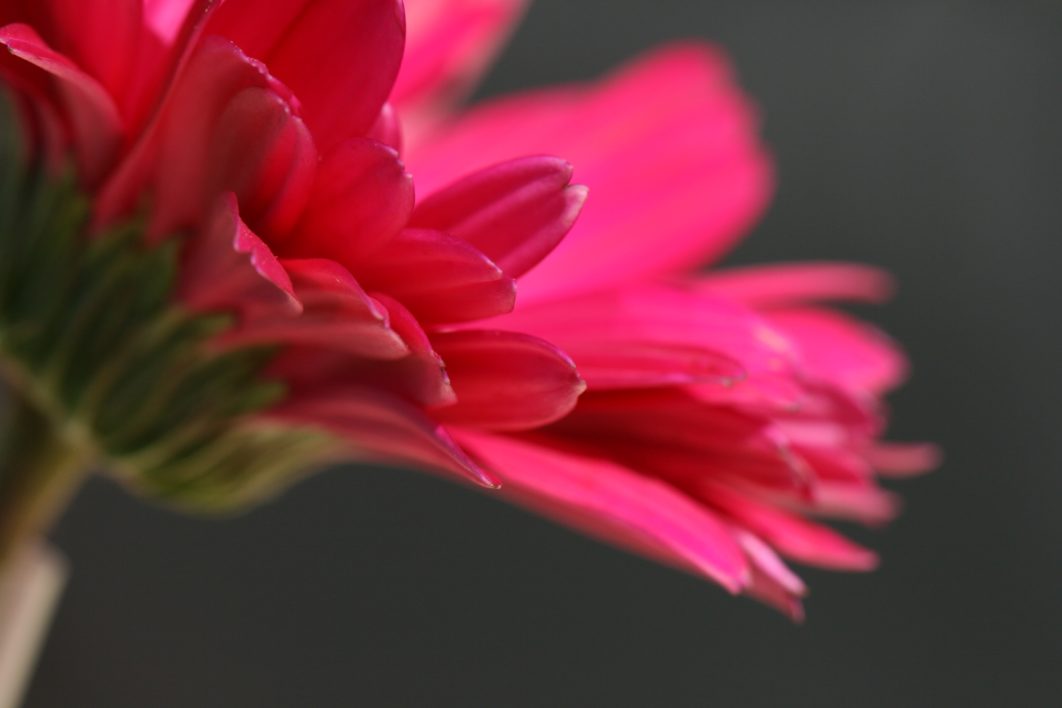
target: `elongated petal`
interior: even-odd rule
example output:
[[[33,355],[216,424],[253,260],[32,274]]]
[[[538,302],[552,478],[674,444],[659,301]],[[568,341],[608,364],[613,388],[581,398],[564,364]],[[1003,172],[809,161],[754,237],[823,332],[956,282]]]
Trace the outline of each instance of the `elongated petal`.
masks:
[[[768,319],[798,347],[805,371],[819,380],[830,382],[850,391],[881,393],[895,386],[906,377],[907,363],[896,345],[878,330],[839,313],[820,309],[803,308],[772,311]]]
[[[293,397],[269,414],[274,418],[323,426],[335,431],[349,441],[353,451],[359,457],[389,462],[412,463],[452,473],[485,487],[498,487],[498,481],[468,456],[443,427],[429,418],[418,408],[396,397],[371,388],[340,388],[313,396]]]
[[[496,321],[500,326],[534,334],[555,343],[571,355],[579,366],[586,359],[592,373],[599,373],[593,367],[605,364],[605,380],[622,376],[636,377],[642,364],[632,355],[640,352],[655,353],[658,363],[669,355],[685,367],[675,372],[691,378],[713,378],[720,383],[733,383],[746,375],[787,374],[793,371],[795,352],[785,337],[766,320],[751,310],[724,299],[679,288],[632,285],[620,290],[527,307],[518,306],[515,312]],[[622,368],[626,359],[630,365],[626,370]]]
[[[360,269],[360,280],[367,288],[387,292],[399,300],[422,321],[428,323],[451,323],[475,320],[507,313],[514,307],[516,293],[516,283],[481,252],[465,241],[440,231],[421,229],[406,229],[389,242]]]
[[[524,0],[414,0],[406,3],[407,34],[406,51],[391,99],[397,104],[406,124],[412,126],[415,132],[422,133],[447,117],[447,113],[471,90],[522,14],[528,3]]]
[[[869,571],[877,566],[877,556],[872,552],[846,539],[827,527],[807,521],[770,505],[726,488],[722,485],[704,482],[698,491],[706,501],[744,528],[750,530],[784,555],[801,562],[822,567],[854,571]]]
[[[554,157],[531,157],[509,161],[470,175],[432,194],[418,204],[410,225],[443,230],[467,241],[487,255],[510,277],[519,277],[537,264],[558,245],[574,224],[587,195],[586,187],[570,185],[572,168],[569,163]]]
[[[889,299],[894,289],[894,283],[890,275],[881,269],[866,265],[845,263],[794,263],[774,265],[760,265],[720,270],[697,280],[697,289],[735,299],[751,307],[766,308],[824,301],[845,301],[879,303]]]
[[[540,443],[460,430],[454,434],[460,442],[494,472],[502,483],[502,495],[514,502],[525,505],[585,532],[621,546],[697,572],[717,582],[730,591],[737,592],[747,584],[749,570],[745,556],[726,526],[710,512],[670,486],[608,461]]]
[[[434,334],[432,340],[435,349],[445,361],[457,398],[456,404],[438,410],[437,415],[446,422],[497,430],[517,430],[533,428],[552,422],[571,411],[585,386],[570,359],[554,346],[543,340],[518,333],[475,330]]]
[[[404,14],[400,0],[280,0],[264,3],[254,0],[227,0],[214,15],[208,30],[231,38],[250,55],[266,63],[272,72],[295,91],[303,107],[305,117],[321,150],[326,153],[347,139],[365,135],[376,121],[394,83],[404,48]]]

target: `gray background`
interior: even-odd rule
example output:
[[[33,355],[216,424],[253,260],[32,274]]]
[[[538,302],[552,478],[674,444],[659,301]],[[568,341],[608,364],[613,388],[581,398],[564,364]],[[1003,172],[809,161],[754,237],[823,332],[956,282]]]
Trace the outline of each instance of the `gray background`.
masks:
[[[29,698],[30,707],[513,706],[980,706],[1052,704],[1060,692],[1062,501],[1060,259],[1062,228],[1062,15],[1059,2],[956,2],[540,0],[485,88],[485,93],[595,75],[644,48],[673,37],[700,36],[720,42],[734,54],[744,83],[765,109],[767,138],[778,158],[781,186],[772,210],[734,261],[845,257],[884,265],[899,275],[901,296],[872,315],[910,347],[915,377],[893,400],[899,437],[936,439],[947,448],[948,462],[935,476],[902,485],[907,511],[886,533],[863,534],[885,555],[882,569],[868,576],[804,572],[812,587],[805,627],[700,582],[588,541],[487,498],[411,472],[344,469],[316,478],[277,503],[230,524],[189,520],[137,503],[106,482],[92,482],[57,531],[56,540],[72,559],[74,574]]]

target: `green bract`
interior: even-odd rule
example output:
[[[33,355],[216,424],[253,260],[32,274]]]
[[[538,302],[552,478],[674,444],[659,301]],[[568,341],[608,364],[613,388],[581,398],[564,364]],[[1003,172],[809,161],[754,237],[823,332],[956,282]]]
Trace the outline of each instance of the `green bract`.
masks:
[[[284,397],[283,385],[262,375],[272,350],[259,346],[219,351],[210,341],[233,323],[228,314],[195,314],[182,309],[172,298],[179,262],[180,238],[148,246],[138,219],[89,234],[89,204],[69,170],[58,177],[29,158],[9,104],[0,100],[0,378],[9,399],[7,433],[0,448],[0,526],[13,523],[15,503],[32,507],[30,491],[49,484],[60,456],[72,467],[97,466],[120,477],[142,492],[195,510],[225,510],[251,503],[279,487],[331,451],[331,440],[320,432],[265,422],[257,413]]]

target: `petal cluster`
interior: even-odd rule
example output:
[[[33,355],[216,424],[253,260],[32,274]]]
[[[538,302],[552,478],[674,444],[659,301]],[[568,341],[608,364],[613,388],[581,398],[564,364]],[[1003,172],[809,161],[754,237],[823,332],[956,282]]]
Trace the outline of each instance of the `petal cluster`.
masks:
[[[268,424],[329,431],[358,458],[405,462],[458,475],[575,527],[799,614],[804,586],[779,557],[851,571],[873,567],[874,555],[807,517],[832,516],[878,523],[893,515],[897,503],[877,483],[878,472],[914,473],[933,464],[930,448],[884,445],[882,396],[905,376],[904,357],[886,337],[827,305],[832,301],[880,299],[889,286],[885,275],[856,265],[806,264],[701,273],[699,269],[729,251],[764,210],[772,189],[771,164],[758,140],[756,112],[736,86],[725,57],[702,45],[675,45],[635,62],[597,84],[556,87],[490,101],[463,113],[454,110],[522,11],[521,0],[410,0],[408,19],[401,0],[0,0],[0,82],[15,101],[28,149],[43,168],[57,173],[71,160],[93,207],[87,240],[136,217],[149,247],[177,244],[180,265],[173,293],[174,305],[192,313],[227,313],[233,322],[209,341],[216,354],[266,347],[270,354],[259,375],[285,387],[280,400],[252,414]]]
[[[514,311],[493,321],[497,326],[546,338],[571,356],[589,388],[568,416],[530,432],[455,430],[456,439],[501,480],[503,495],[566,524],[676,567],[711,578],[732,592],[748,592],[799,619],[806,587],[781,559],[841,570],[870,570],[877,556],[821,523],[835,517],[877,525],[895,515],[899,502],[877,482],[881,475],[910,475],[933,467],[936,454],[931,446],[881,443],[887,417],[881,398],[905,378],[907,362],[889,338],[832,306],[840,302],[880,302],[892,291],[889,276],[866,266],[831,263],[794,264],[702,271],[729,251],[764,210],[773,187],[771,164],[757,138],[757,113],[737,87],[727,60],[711,47],[678,44],[650,54],[596,84],[555,87],[491,100],[462,113],[442,116],[406,156],[421,183],[445,182],[463,155],[485,163],[512,151],[556,152],[571,160],[592,194],[576,226],[550,257],[520,280],[520,299]]]

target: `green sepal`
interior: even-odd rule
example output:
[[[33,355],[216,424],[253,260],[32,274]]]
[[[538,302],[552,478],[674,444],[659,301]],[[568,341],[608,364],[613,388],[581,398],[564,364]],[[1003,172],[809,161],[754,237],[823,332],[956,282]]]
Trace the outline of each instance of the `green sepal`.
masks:
[[[90,202],[80,190],[72,169],[56,175],[28,159],[11,105],[0,96],[0,375],[19,397],[37,407],[67,444],[73,439],[83,453],[142,492],[191,510],[214,511],[238,508],[270,494],[328,458],[335,446],[333,439],[319,431],[265,423],[256,415],[285,397],[284,384],[263,374],[274,352],[270,347],[250,346],[220,350],[212,343],[235,322],[227,313],[194,313],[184,310],[174,298],[180,263],[180,237],[149,245],[142,220],[134,218],[102,230],[90,231]]]

